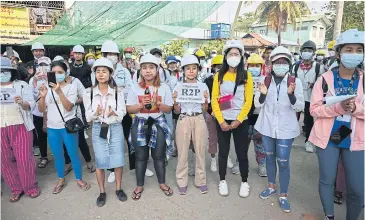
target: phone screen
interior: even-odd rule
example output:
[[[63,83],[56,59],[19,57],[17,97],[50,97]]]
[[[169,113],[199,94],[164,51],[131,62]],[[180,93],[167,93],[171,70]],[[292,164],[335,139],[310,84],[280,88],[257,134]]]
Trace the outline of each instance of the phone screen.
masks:
[[[52,83],[56,84],[57,83],[56,80],[55,72],[47,72],[47,75],[48,83]]]

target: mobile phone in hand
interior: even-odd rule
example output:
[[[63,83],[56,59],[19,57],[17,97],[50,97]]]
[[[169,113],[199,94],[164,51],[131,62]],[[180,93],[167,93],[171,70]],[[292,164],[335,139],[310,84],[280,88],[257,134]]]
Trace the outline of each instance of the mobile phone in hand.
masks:
[[[56,79],[56,75],[55,74],[57,73],[53,72],[47,72],[47,75],[48,83],[52,83],[57,84]]]

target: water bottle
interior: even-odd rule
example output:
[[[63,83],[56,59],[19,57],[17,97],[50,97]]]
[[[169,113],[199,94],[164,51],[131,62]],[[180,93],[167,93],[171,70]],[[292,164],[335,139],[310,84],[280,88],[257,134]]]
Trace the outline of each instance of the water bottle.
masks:
[[[151,97],[151,93],[149,87],[150,86],[146,86],[145,93],[143,94],[148,95],[149,95],[150,99]],[[145,109],[149,110],[152,109],[152,105],[150,104],[146,104],[145,107]]]

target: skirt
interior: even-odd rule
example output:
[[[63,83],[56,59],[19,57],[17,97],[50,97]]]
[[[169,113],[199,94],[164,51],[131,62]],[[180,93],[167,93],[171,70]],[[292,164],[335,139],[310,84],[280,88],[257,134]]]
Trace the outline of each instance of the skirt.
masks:
[[[120,123],[111,124],[109,127],[110,138],[109,139],[109,144],[107,139],[100,138],[101,123],[94,121],[92,129],[92,141],[95,157],[96,164],[96,168],[101,169],[107,169],[116,168],[124,166],[124,140],[122,124]]]

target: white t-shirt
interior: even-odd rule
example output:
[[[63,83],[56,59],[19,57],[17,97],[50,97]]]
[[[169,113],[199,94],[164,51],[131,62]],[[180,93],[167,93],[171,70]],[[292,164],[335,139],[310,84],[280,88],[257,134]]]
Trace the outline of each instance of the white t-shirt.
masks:
[[[41,85],[46,85],[44,86],[48,87],[48,82],[45,80],[44,79],[40,80],[37,81],[36,86],[33,85],[34,79],[34,77],[32,77],[29,81],[29,85],[32,89],[35,102],[36,101],[37,101],[40,96],[39,95],[39,89]],[[38,104],[39,102],[40,101],[36,102],[36,103],[35,107],[32,112],[32,114],[39,117],[43,117],[43,113],[40,112],[38,108]]]
[[[77,99],[83,98],[83,93],[84,95],[85,88],[82,83],[78,78],[72,77],[71,76],[72,81],[71,82],[75,84],[76,84],[77,90]],[[81,102],[80,104],[76,105],[77,117],[81,119],[82,119],[82,114],[80,106]],[[84,123],[86,123],[85,121]]]
[[[200,103],[191,103],[185,102],[183,103],[179,103],[181,109],[181,113],[185,113],[189,114],[194,113],[202,113],[202,104]],[[206,84],[198,81],[197,84],[200,84],[204,89],[203,93],[208,92],[208,103],[210,103],[210,99],[209,90]],[[182,83],[178,83],[174,89],[174,92],[180,91],[180,87],[184,84]]]
[[[168,106],[173,106],[173,102],[171,90],[170,90],[169,86],[162,82],[160,88],[155,88],[152,86],[149,87],[151,94],[153,100],[156,99],[160,101],[164,104]],[[143,98],[145,91],[145,89],[140,87],[139,84],[133,84],[128,96],[126,105],[129,106],[135,105],[140,103],[142,101],[138,101]],[[143,109],[138,113],[134,114],[138,117],[149,118],[147,117],[157,118],[163,114],[164,113],[160,112],[156,105],[152,102],[152,109],[150,110]]]
[[[48,128],[59,129],[65,128],[64,123],[64,122],[61,117],[54,100],[51,92],[51,88],[48,88],[48,93],[46,97],[47,113],[47,126]],[[77,83],[70,83],[61,89],[66,98],[74,105],[76,101],[78,96],[78,92]],[[62,114],[65,121],[67,121],[73,118],[75,118],[76,110],[76,106],[73,107],[71,111],[66,111],[63,106],[58,95],[54,90],[53,92],[54,96],[58,104],[60,110]]]

